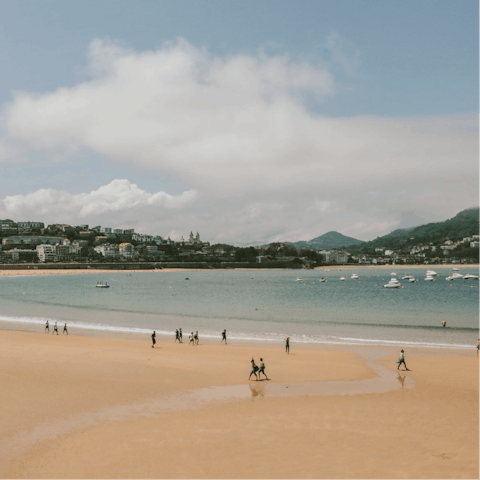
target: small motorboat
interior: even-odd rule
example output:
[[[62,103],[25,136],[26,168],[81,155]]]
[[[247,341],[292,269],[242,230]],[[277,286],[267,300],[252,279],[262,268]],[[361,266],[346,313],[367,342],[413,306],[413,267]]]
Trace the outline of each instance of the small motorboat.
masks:
[[[409,283],[415,283],[416,281],[414,277],[412,277],[408,279]]]
[[[319,282],[326,282],[327,280],[326,279],[322,277],[322,278],[319,279]]]
[[[396,282],[391,282],[390,280],[390,282],[384,285],[383,287],[386,288],[398,288],[400,287],[400,283],[398,281]]]
[[[294,281],[302,282],[305,280],[301,277],[299,277]]]
[[[460,270],[458,268],[454,267],[453,266],[452,271],[456,272],[454,271],[458,272]]]
[[[465,279],[468,280],[468,279],[472,279],[479,280],[479,277],[480,276],[471,274],[467,274],[461,278]]]
[[[424,280],[427,281],[434,281],[435,279],[431,276],[429,276],[427,275]]]
[[[344,277],[340,277],[341,282],[342,281],[345,281],[347,279]]]
[[[393,272],[389,275],[394,276],[398,275],[394,272]]]
[[[97,288],[109,288],[108,282],[98,281],[96,285]]]
[[[405,275],[400,278],[403,280],[411,280],[409,279],[414,278],[413,276],[409,275]]]
[[[432,270],[427,270],[426,274],[427,278],[429,276],[434,277],[432,276],[437,276],[437,272],[436,272]]]
[[[350,278],[353,279],[358,279],[359,277],[357,274],[353,273]]]

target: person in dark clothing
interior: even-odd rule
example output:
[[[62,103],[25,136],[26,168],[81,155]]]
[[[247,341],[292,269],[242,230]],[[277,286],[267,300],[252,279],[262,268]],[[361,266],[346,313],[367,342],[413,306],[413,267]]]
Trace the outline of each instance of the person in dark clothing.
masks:
[[[192,331],[191,334],[189,337],[189,344],[195,345],[194,340],[194,335]]]
[[[285,339],[286,345],[285,343],[286,353],[289,354],[289,343],[290,337],[288,337]]]
[[[199,336],[198,331],[196,331],[194,337],[194,344],[198,345],[199,343]]]
[[[405,370],[408,370],[408,367],[406,365],[404,355],[404,351],[402,348],[401,353],[399,360],[396,362],[398,363],[397,370],[399,370],[400,365],[403,363],[405,367]]]
[[[45,332],[46,332],[48,331],[49,333],[49,323],[47,319],[45,326]]]
[[[180,343],[180,338],[178,329],[176,329],[175,336],[175,342],[179,341]]]
[[[68,336],[67,324],[65,322],[62,334],[67,333]]]
[[[52,333],[52,334],[56,334],[54,333],[56,332],[58,336],[58,330],[57,323],[56,321],[54,325],[54,329]]]
[[[224,340],[226,345],[227,343],[226,332],[226,328],[222,333],[222,339],[221,343],[223,343]]]
[[[151,336],[152,340],[152,347],[153,349],[156,342],[156,333],[154,330]]]
[[[258,368],[255,363],[253,356],[251,360],[252,368],[249,378],[250,381],[250,379],[252,374],[255,375],[257,381],[258,379],[257,374]]]
[[[180,343],[183,343],[183,337],[182,328],[180,328],[179,331],[179,335]]]

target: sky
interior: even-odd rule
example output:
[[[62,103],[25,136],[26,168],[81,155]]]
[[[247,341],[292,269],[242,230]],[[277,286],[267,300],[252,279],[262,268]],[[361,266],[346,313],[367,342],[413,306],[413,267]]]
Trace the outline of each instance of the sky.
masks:
[[[199,231],[203,241],[241,245],[308,240],[332,230],[367,241],[397,229],[445,219],[479,203],[478,123],[479,93],[479,1],[295,0],[231,1],[217,0],[137,1],[112,0],[67,2],[54,0],[2,0],[0,7],[0,199],[0,218],[123,228],[174,239]]]

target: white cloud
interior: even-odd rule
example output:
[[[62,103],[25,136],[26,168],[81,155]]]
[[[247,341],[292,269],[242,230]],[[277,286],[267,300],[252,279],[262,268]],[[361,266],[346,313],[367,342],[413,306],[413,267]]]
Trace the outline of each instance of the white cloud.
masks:
[[[8,196],[0,201],[0,214],[7,216],[25,217],[33,215],[46,217],[52,221],[60,216],[66,221],[70,219],[93,218],[105,212],[112,212],[123,211],[138,207],[154,206],[166,209],[180,209],[192,203],[197,198],[197,193],[193,190],[185,192],[178,196],[173,196],[164,192],[148,193],[126,180],[117,179],[95,191],[73,195],[67,192],[53,189],[41,189],[26,195],[20,195]]]
[[[313,98],[320,105],[325,98],[334,96],[336,82],[327,63],[297,62],[285,56],[251,55],[214,56],[182,40],[163,46],[156,51],[134,52],[99,40],[92,42],[89,53],[90,79],[73,87],[38,95],[18,91],[3,112],[3,134],[0,140],[0,161],[18,161],[25,155],[40,153],[45,157],[68,160],[72,154],[87,150],[110,161],[146,168],[178,178],[198,191],[203,201],[174,217],[163,217],[153,228],[161,232],[195,228],[223,241],[265,241],[272,238],[296,240],[334,229],[369,237],[387,233],[385,229],[402,220],[402,211],[416,211],[423,218],[447,217],[478,201],[478,117],[473,115],[414,118],[380,118],[370,117],[330,118],[313,112],[305,98]],[[125,212],[132,205],[147,208],[156,202],[166,208],[192,199],[187,192],[178,198],[162,193],[152,195],[132,186],[113,183],[89,194],[74,195],[54,190],[42,190],[23,196],[6,197],[2,203],[4,211],[13,212],[44,212],[43,202],[84,217],[109,212]],[[358,66],[358,57],[350,65],[342,51],[343,40],[337,36],[328,38],[333,59],[351,76]],[[144,215],[144,225],[156,221]]]

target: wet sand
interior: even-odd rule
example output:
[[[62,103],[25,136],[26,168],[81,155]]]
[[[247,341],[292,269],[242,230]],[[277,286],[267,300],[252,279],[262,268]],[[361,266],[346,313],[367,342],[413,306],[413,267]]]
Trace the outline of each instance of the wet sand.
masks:
[[[281,348],[241,345],[198,345],[158,342],[154,350],[148,338],[140,340],[10,331],[0,331],[0,477],[8,478],[479,478],[478,358],[475,351],[408,350],[405,357],[410,371],[396,373],[397,349],[374,347],[299,349],[293,345],[289,356]],[[248,381],[250,358],[263,356],[270,381]]]

